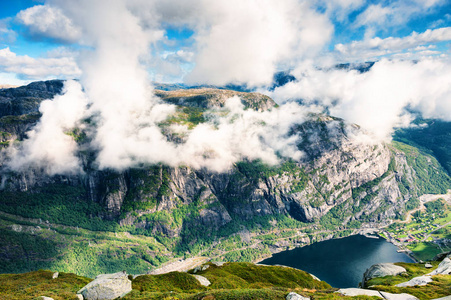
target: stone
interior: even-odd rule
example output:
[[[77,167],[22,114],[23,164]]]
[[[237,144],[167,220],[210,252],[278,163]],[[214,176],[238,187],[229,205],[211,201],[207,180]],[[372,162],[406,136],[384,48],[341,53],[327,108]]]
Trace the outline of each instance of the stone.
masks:
[[[451,300],[451,295],[450,296],[440,297],[442,298],[431,299],[434,300]]]
[[[41,296],[36,299],[38,300],[55,300],[53,298],[44,296]]]
[[[125,294],[129,293],[132,289],[131,281],[128,278],[128,274],[125,271],[111,274],[102,274],[97,276],[94,281],[91,282],[77,292],[77,294],[81,294],[85,300],[106,300],[115,299],[119,297],[123,297]]]
[[[294,292],[291,292],[287,295],[286,300],[310,300],[310,298],[306,297],[304,297]]]
[[[422,276],[419,276],[412,279],[406,282],[401,283],[396,285],[398,287],[403,287],[420,286],[424,286],[431,282],[432,282],[432,280],[430,276],[426,275]]]
[[[356,288],[343,288],[345,289],[340,289],[335,293],[339,293],[345,296],[358,296],[362,295],[371,296],[375,296],[381,298],[383,298],[379,292],[377,291],[364,289]]]
[[[385,299],[390,300],[418,300],[418,298],[412,295],[404,293],[400,294],[394,294],[381,291],[380,292],[380,293]]]
[[[202,286],[207,286],[211,285],[211,283],[206,277],[199,275],[191,275],[193,276],[197,279]]]
[[[428,274],[429,275],[449,275],[451,272],[451,259],[448,257],[446,257],[439,265],[435,270]]]
[[[84,299],[83,295],[79,294],[76,294],[77,299],[80,300],[84,300]]]
[[[59,272],[55,272],[54,274],[53,272],[52,279],[54,279],[58,278],[59,274]]]
[[[431,268],[434,266],[432,264],[428,263],[427,262],[424,266],[426,267],[424,268]]]
[[[378,264],[372,265],[370,268],[365,271],[363,278],[363,284],[364,284],[371,279],[374,278],[382,277],[392,275],[390,276],[395,276],[400,274],[406,272],[406,269],[400,266],[395,265],[392,263],[380,263]]]
[[[321,281],[319,278],[314,275],[309,273],[309,274],[314,280]]]
[[[216,266],[219,267],[223,266],[225,263],[226,262],[220,261],[212,261],[211,263]]]

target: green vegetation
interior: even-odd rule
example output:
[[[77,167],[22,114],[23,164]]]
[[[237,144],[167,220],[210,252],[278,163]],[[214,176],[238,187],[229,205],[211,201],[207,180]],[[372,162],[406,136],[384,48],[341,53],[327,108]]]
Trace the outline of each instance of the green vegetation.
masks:
[[[396,263],[399,265],[407,269],[407,273],[396,276],[388,276],[381,278],[377,278],[370,280],[367,284],[367,286],[371,286],[372,289],[398,294],[405,293],[413,295],[417,297],[421,300],[432,299],[448,296],[450,292],[451,280],[451,276],[447,275],[440,275],[432,276],[433,281],[424,286],[406,287],[395,287],[396,284],[410,280],[414,277],[423,275],[430,272],[432,269],[426,269],[423,264]],[[433,262],[434,267],[438,265],[438,262]]]
[[[432,259],[438,254],[451,250],[451,244],[447,241],[451,236],[451,226],[440,227],[451,222],[451,207],[442,199],[437,200],[424,203],[425,211],[417,210],[413,215],[412,221],[408,223],[394,223],[385,229],[388,234],[399,242],[405,247],[412,251],[412,254],[419,260],[427,261]]]
[[[419,195],[424,194],[446,194],[447,190],[451,187],[451,179],[443,168],[434,157],[418,148],[402,143],[394,141],[393,146],[406,154],[407,163],[414,169],[416,175],[414,179],[413,185],[417,187]],[[413,186],[409,187],[413,189]],[[409,185],[407,185],[408,189]]]
[[[32,192],[10,191],[0,190],[0,211],[28,218],[38,218],[42,220],[64,225],[75,226],[92,230],[96,230],[115,231],[119,226],[116,222],[102,219],[100,215],[106,211],[100,204],[87,199],[85,189],[81,186],[72,186],[65,184],[49,184],[37,188]],[[13,178],[8,180],[15,180]]]
[[[60,273],[57,279],[52,279],[53,272],[41,270],[23,274],[22,274],[0,274],[0,298],[6,300],[30,300],[35,299],[40,296],[45,296],[50,297],[56,300],[77,300],[75,293],[92,280],[70,273]]]
[[[134,290],[123,299],[163,299],[170,296],[173,299],[284,299],[290,291],[295,290],[301,294],[308,295],[320,289],[323,293],[330,291],[331,287],[327,283],[315,280],[306,272],[291,268],[274,266],[260,266],[248,263],[228,263],[220,267],[208,263],[209,268],[196,274],[206,277],[212,284],[207,287],[201,286],[192,276],[186,273],[173,272],[160,275],[149,275],[137,277],[132,284]]]
[[[451,174],[451,122],[445,122],[438,120],[431,120],[416,119],[415,123],[423,126],[400,129],[395,132],[394,140],[420,148],[429,153],[434,155],[443,167],[447,170],[448,174]]]

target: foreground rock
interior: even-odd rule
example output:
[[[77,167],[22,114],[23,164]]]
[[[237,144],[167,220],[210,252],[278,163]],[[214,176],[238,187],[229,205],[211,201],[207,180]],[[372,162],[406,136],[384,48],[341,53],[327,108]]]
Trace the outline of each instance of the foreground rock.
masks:
[[[412,295],[404,293],[400,294],[394,294],[380,291],[380,293],[382,296],[384,298],[388,300],[418,300],[418,298]]]
[[[375,296],[381,298],[382,298],[381,294],[377,291],[364,289],[356,288],[343,288],[345,289],[340,289],[336,292],[345,296],[359,296],[363,295],[368,296]]]
[[[202,286],[206,286],[207,288],[207,286],[211,285],[211,283],[206,277],[199,275],[191,275],[195,277]]]
[[[310,300],[310,298],[306,297],[304,297],[296,293],[292,292],[291,292],[287,295],[286,300]]]
[[[341,289],[336,292],[346,296],[375,296],[383,299],[392,300],[418,300],[418,298],[412,295],[404,293],[400,294],[395,294],[379,291],[371,290],[356,288],[344,288],[346,289]]]
[[[395,265],[392,263],[381,263],[373,265],[370,268],[365,271],[363,278],[363,284],[365,285],[366,282],[373,278],[383,277],[386,276],[395,276],[400,274],[406,272],[406,269],[400,266]]]
[[[435,270],[428,274],[429,275],[449,275],[451,272],[451,260],[448,255],[444,260],[443,260]]]
[[[398,287],[405,287],[420,286],[424,286],[431,282],[432,282],[432,278],[429,276],[425,275],[423,276],[419,276],[412,279],[406,282],[395,285]]]
[[[131,281],[128,279],[128,275],[124,272],[117,272],[119,273],[107,274],[102,274],[97,276],[96,279],[78,291],[77,294],[81,294],[85,300],[104,300],[115,299],[119,297],[122,297],[131,291],[132,289]]]

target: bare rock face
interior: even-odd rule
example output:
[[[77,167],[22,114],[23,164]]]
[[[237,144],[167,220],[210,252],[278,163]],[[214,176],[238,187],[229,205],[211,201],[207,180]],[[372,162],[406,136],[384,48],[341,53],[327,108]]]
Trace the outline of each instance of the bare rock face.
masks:
[[[400,274],[406,272],[406,269],[400,266],[395,265],[392,263],[381,263],[373,265],[370,268],[365,271],[363,278],[363,284],[365,285],[366,282],[373,278],[375,278],[387,276],[395,276]]]
[[[85,300],[106,300],[115,299],[119,297],[122,297],[131,291],[132,289],[131,281],[128,279],[128,275],[124,272],[117,272],[119,273],[107,274],[102,274],[97,276],[96,279],[78,291],[77,294],[81,294]]]

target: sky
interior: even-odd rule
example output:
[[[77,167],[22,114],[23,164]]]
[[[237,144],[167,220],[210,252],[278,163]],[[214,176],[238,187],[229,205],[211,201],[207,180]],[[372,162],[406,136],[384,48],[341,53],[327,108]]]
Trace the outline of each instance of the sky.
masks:
[[[141,60],[145,62],[149,80],[163,82],[209,83],[213,84],[242,83],[258,86],[268,84],[274,72],[292,70],[303,60],[313,60],[316,65],[373,61],[383,58],[399,58],[413,60],[425,57],[448,56],[450,52],[451,28],[451,0],[402,0],[398,1],[334,0],[286,0],[281,4],[277,1],[218,1],[214,4],[201,0],[179,1],[145,1],[130,0],[124,9],[129,9],[140,21],[149,35],[157,35],[148,40],[147,48],[141,55]],[[80,68],[80,56],[94,46],[86,37],[90,33],[83,29],[83,16],[72,15],[66,1],[9,0],[0,2],[0,84],[24,84],[32,81],[56,78],[66,79],[79,78],[82,72]],[[79,10],[90,9],[90,5],[83,1],[75,0]],[[93,2],[104,3],[107,10],[108,4],[102,0]]]
[[[360,126],[367,137],[354,139],[372,143],[390,140],[395,128],[413,126],[412,121],[417,115],[451,121],[451,0],[383,0],[377,1],[355,0],[47,0],[43,1],[0,1],[0,84],[19,85],[38,80],[66,79],[63,94],[42,102],[40,107],[41,119],[21,144],[10,146],[9,169],[20,170],[33,166],[44,168],[50,174],[83,173],[79,153],[87,147],[96,151],[95,165],[100,169],[110,168],[120,170],[143,164],[163,163],[172,166],[186,165],[223,172],[242,159],[260,159],[271,164],[276,164],[281,156],[299,160],[303,154],[296,146],[300,137],[289,133],[293,125],[302,123],[310,112],[328,113]],[[228,100],[224,108],[208,111],[208,121],[192,129],[174,123],[168,130],[184,139],[183,143],[173,143],[162,134],[159,124],[176,111],[176,106],[164,103],[153,94],[153,82],[178,82],[190,85],[205,84],[221,86],[228,84],[243,84],[273,98],[280,107],[264,112],[246,110],[237,97]],[[76,128],[84,129],[91,142],[82,149],[67,132]],[[272,88],[274,74],[281,71],[289,72],[296,79],[282,86]],[[366,62],[375,62],[368,72],[360,72],[354,67]],[[350,64],[351,68],[336,68],[343,63]],[[92,119],[91,126],[86,125],[85,119]]]

